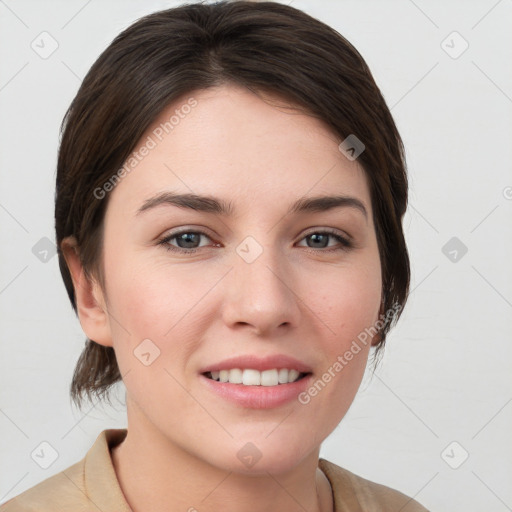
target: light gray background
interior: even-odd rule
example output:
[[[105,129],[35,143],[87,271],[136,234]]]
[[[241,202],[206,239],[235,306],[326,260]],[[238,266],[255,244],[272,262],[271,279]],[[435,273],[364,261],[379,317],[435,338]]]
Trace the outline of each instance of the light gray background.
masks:
[[[510,374],[512,363],[512,237],[510,232],[512,213],[512,58],[512,0],[449,1],[403,0],[390,1],[294,0],[290,4],[330,24],[351,41],[367,61],[391,109],[406,146],[410,177],[410,207],[404,224],[412,262],[412,294],[401,321],[390,335],[383,363],[372,379],[368,374],[348,415],[323,445],[320,455],[365,477],[404,491],[435,511],[512,511],[512,390]],[[118,407],[88,406],[83,413],[71,407],[67,389],[85,337],[68,301],[54,256],[44,263],[31,250],[44,236],[54,241],[53,222],[54,177],[60,122],[85,73],[114,36],[143,14],[179,3],[168,1],[0,1],[0,234],[1,246],[0,289],[1,336],[0,437],[0,503],[80,460],[104,428],[125,427],[122,385],[118,387]],[[30,455],[45,440],[58,452],[58,458],[45,470]],[[60,46],[45,60],[30,47],[33,40],[41,46],[42,31],[47,31]],[[441,250],[453,236],[469,249],[453,263]],[[455,59],[465,42],[451,32],[457,31],[470,47]]]

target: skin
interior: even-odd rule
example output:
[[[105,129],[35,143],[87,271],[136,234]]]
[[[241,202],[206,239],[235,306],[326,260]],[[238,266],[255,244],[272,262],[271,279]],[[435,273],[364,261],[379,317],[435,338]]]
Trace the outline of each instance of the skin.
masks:
[[[230,511],[332,511],[332,492],[326,477],[317,467],[321,442],[335,429],[351,405],[363,376],[370,345],[366,345],[306,406],[295,400],[274,409],[248,409],[227,401],[206,389],[198,374],[203,366],[239,354],[288,354],[308,363],[317,379],[347,350],[360,332],[377,322],[381,298],[381,269],[367,178],[357,161],[349,161],[337,148],[341,141],[319,120],[293,110],[278,107],[250,92],[232,84],[195,92],[165,109],[140,142],[192,95],[198,103],[179,123],[110,193],[105,222],[103,255],[106,289],[85,277],[70,237],[62,245],[74,280],[80,323],[88,337],[105,346],[113,346],[126,388],[128,435],[112,452],[114,467],[126,499],[135,512],[173,510]],[[234,203],[235,215],[230,217],[164,205],[136,214],[146,199],[167,190],[213,195]],[[290,205],[301,196],[345,194],[361,200],[369,216],[352,207],[285,215]],[[180,227],[189,232],[203,231],[208,235],[194,238],[196,253],[188,254],[169,251],[157,241]],[[250,265],[237,254],[236,247],[250,234],[260,245],[264,252]],[[161,354],[147,367],[132,353],[143,339],[151,339]],[[249,441],[263,454],[257,464],[247,469],[236,454]],[[309,235],[331,229],[353,241],[353,248],[345,249],[335,237],[327,237],[323,247]],[[179,248],[176,237],[166,244]]]

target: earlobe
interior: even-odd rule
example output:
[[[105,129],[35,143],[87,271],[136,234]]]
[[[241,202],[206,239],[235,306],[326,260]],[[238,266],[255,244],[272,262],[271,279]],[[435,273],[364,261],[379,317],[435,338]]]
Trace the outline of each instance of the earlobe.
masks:
[[[382,337],[380,332],[378,332],[373,336],[371,344],[372,347],[376,347],[382,340]]]
[[[104,346],[113,346],[107,309],[104,294],[99,283],[97,281],[86,276],[85,271],[80,260],[78,248],[75,237],[66,237],[61,244],[62,251],[72,278],[74,288],[77,311],[81,326],[88,338]]]

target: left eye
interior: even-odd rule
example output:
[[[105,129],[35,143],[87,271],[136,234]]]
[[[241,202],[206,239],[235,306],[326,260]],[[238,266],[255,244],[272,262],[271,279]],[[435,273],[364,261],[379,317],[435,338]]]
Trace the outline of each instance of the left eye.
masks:
[[[160,240],[157,244],[165,246],[166,250],[185,253],[194,253],[200,246],[201,237],[212,240],[206,233],[198,231],[183,231],[181,232],[172,234]],[[342,250],[347,250],[352,246],[350,241],[337,233],[326,231],[317,231],[308,234],[301,239],[313,243],[314,245],[308,245],[307,248],[312,249],[324,249],[329,247],[329,239],[334,239],[338,241],[338,245],[331,243],[332,248],[322,252]],[[177,245],[171,242],[175,240]]]
[[[310,240],[314,244],[320,244],[318,245],[309,246],[309,248],[314,248],[321,249],[329,246],[328,240],[333,238],[337,240],[342,247],[336,247],[329,250],[346,249],[352,246],[347,239],[336,233],[330,232],[323,232],[318,232],[309,233],[301,240]]]

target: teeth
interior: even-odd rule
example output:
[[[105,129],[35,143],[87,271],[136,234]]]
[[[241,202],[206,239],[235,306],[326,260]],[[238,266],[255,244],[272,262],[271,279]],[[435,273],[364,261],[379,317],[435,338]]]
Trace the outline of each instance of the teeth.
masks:
[[[288,369],[280,369],[278,373],[278,381],[280,384],[287,383],[288,383],[288,379],[289,371]]]
[[[279,384],[285,384],[295,382],[301,374],[295,369],[274,369],[266,370],[261,372],[253,369],[244,369],[234,368],[236,369],[215,371],[210,372],[211,378],[216,381],[227,382],[234,384],[270,386],[275,386]]]
[[[278,370],[274,369],[270,369],[272,370],[268,370],[261,372],[261,385],[264,386],[274,386],[278,385]]]
[[[242,383],[245,385],[261,385],[261,372],[251,369],[247,369],[243,370],[243,378]],[[229,371],[229,372],[230,376],[232,370]]]

